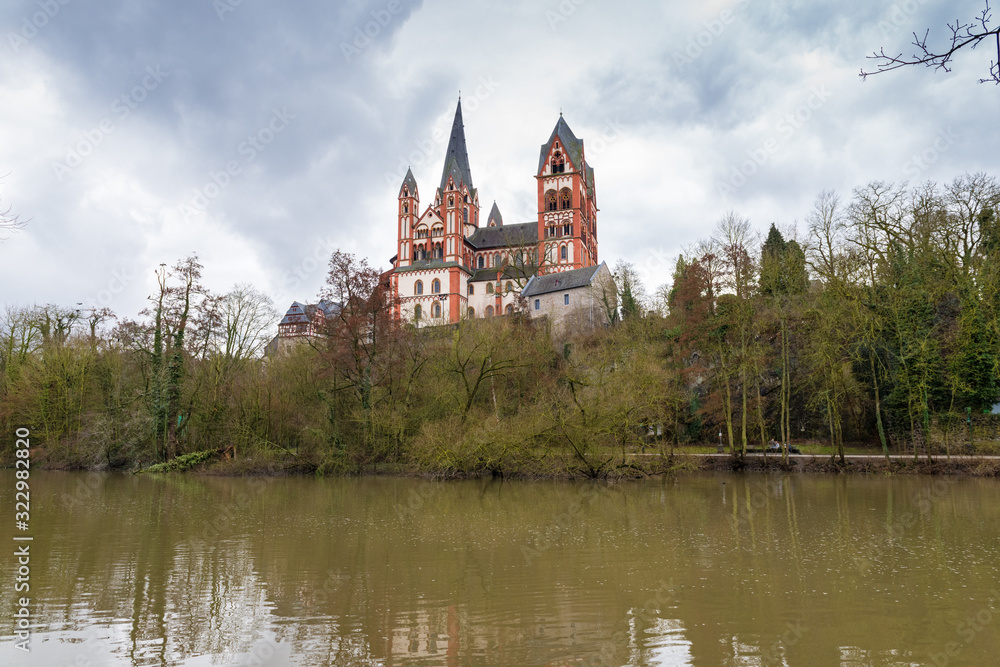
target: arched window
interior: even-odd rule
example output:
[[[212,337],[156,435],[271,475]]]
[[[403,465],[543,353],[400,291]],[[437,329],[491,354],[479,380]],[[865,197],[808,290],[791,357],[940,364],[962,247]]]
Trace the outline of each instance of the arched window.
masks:
[[[434,294],[440,293],[441,289],[441,287],[440,280],[436,279],[435,278],[432,282],[432,293],[436,293]]]
[[[414,308],[414,319],[416,320],[420,320],[422,315],[422,309],[420,304],[416,304]]]
[[[553,155],[552,162],[552,173],[563,173],[565,170],[565,161],[563,155],[558,151]]]
[[[403,213],[408,213],[409,211],[409,207],[408,202],[404,202],[403,205]]]
[[[473,307],[469,307],[468,310],[468,318],[470,319],[474,319],[475,317],[475,310]]]
[[[493,294],[494,292],[493,285],[491,282],[487,282],[486,285],[486,293],[489,294]]]
[[[570,209],[572,205],[572,199],[571,192],[567,187],[561,191],[561,209]]]
[[[433,254],[433,258],[438,259],[443,258],[443,253],[442,244],[438,243],[434,245]]]
[[[551,190],[546,193],[547,210],[552,211],[558,210],[557,209],[556,191]]]
[[[422,281],[418,280],[415,284],[414,287],[414,294],[419,295],[423,294],[423,285]]]
[[[463,209],[463,224],[468,224],[468,208],[464,208],[466,209]]]
[[[483,269],[485,264],[485,260],[484,256],[480,255],[478,258],[478,268]]]
[[[436,319],[441,318],[442,310],[440,302],[434,302],[432,306],[432,317]]]
[[[567,261],[568,257],[568,251],[567,246],[563,245],[560,249],[560,261]]]
[[[489,318],[494,316],[494,311],[493,306],[487,306],[485,310],[485,317]]]
[[[468,294],[470,295],[474,295],[475,291],[474,290],[474,286],[473,284],[469,284],[468,287]]]
[[[508,294],[509,293],[513,291],[513,285],[511,281],[507,281],[505,285],[505,290]]]
[[[455,201],[454,196],[449,196],[448,201],[448,206],[450,207],[454,207],[454,205]]]
[[[508,304],[505,308],[505,314],[509,315],[513,314],[514,309],[512,304]]]

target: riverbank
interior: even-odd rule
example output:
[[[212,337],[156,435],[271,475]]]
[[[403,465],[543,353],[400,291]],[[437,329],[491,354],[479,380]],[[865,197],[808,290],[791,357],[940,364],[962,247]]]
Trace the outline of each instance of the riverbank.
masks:
[[[491,477],[544,480],[589,479],[623,480],[698,472],[769,473],[778,472],[812,474],[897,475],[946,475],[988,477],[1000,477],[1000,455],[953,456],[935,455],[929,462],[925,456],[915,460],[911,454],[894,454],[888,462],[881,452],[847,455],[845,462],[826,454],[790,455],[786,463],[779,455],[749,454],[743,457],[727,454],[707,454],[701,448],[687,452],[682,448],[662,453],[625,452],[567,456],[563,453],[534,456],[502,466],[457,469],[453,467],[435,467],[415,462],[383,462],[352,466],[331,466],[329,461],[312,460],[288,451],[258,452],[245,456],[234,454],[231,449],[196,452],[178,457],[169,462],[143,466],[135,464],[129,468],[113,467],[100,463],[85,465],[77,459],[48,455],[42,447],[32,451],[32,467],[50,470],[84,470],[130,472],[137,474],[169,474],[184,473],[231,477],[328,476],[388,476],[460,479]],[[3,467],[13,467],[13,461],[5,461]]]

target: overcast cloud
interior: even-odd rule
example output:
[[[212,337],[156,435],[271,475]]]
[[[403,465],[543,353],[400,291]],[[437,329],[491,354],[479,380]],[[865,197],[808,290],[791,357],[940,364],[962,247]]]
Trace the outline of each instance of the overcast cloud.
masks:
[[[913,68],[858,81],[865,54],[880,47],[907,52],[912,29],[945,36],[944,22],[978,14],[983,0],[872,2],[862,0],[658,2],[579,0],[505,2],[392,0],[284,3],[268,0],[8,0],[0,10],[0,198],[29,224],[0,244],[0,304],[110,305],[120,315],[134,317],[153,290],[153,269],[197,251],[210,289],[222,293],[238,282],[251,282],[272,296],[282,311],[292,300],[314,300],[323,283],[326,259],[336,247],[359,254],[385,269],[395,250],[395,198],[406,167],[411,165],[426,206],[441,176],[444,140],[461,89],[471,168],[485,213],[496,199],[507,223],[533,220],[538,151],[562,113],[584,142],[598,182],[600,259],[633,261],[653,286],[667,280],[680,249],[706,235],[730,208],[749,216],[759,230],[803,220],[820,190],[833,189],[844,195],[870,180],[947,181],[966,171],[999,174],[998,163],[1000,89],[976,82],[988,72],[989,49],[959,54],[952,74]]]

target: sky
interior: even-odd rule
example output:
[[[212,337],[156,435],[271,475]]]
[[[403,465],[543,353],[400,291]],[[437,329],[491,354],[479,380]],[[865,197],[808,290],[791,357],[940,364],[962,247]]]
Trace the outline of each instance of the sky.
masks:
[[[772,223],[802,239],[805,219],[818,193],[833,189],[843,197],[872,180],[945,183],[968,171],[1000,175],[1000,88],[977,82],[989,73],[990,49],[958,53],[951,74],[913,67],[860,80],[858,74],[872,50],[910,53],[911,32],[931,28],[931,43],[943,43],[947,21],[970,19],[982,10],[982,0],[789,0],[651,1],[308,0],[5,0],[0,15],[0,202],[28,224],[0,240],[0,306],[110,307],[121,317],[135,318],[155,290],[155,268],[198,253],[205,287],[218,294],[248,282],[269,295],[282,312],[294,300],[314,302],[323,285],[330,253],[341,248],[386,269],[395,250],[397,192],[407,168],[411,166],[426,207],[440,178],[449,130],[460,90],[470,162],[484,217],[495,200],[507,223],[535,220],[537,155],[561,113],[580,139],[597,177],[599,259],[633,262],[650,291],[668,280],[678,254],[709,234],[728,210],[747,216],[763,235]]]

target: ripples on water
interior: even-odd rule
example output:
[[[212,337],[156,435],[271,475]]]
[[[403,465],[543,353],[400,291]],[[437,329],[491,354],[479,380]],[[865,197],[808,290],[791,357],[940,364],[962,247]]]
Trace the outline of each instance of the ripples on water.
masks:
[[[630,665],[998,665],[1000,614],[1000,495],[996,481],[916,478],[697,476],[611,486],[561,483],[433,482],[394,479],[260,480],[39,473],[32,476],[32,602],[37,624],[30,656],[12,649],[10,583],[15,575],[11,558],[0,563],[7,598],[0,609],[4,637],[0,665],[151,665]],[[3,471],[0,492],[12,496],[13,475]],[[84,479],[97,487],[80,499],[78,491]]]

